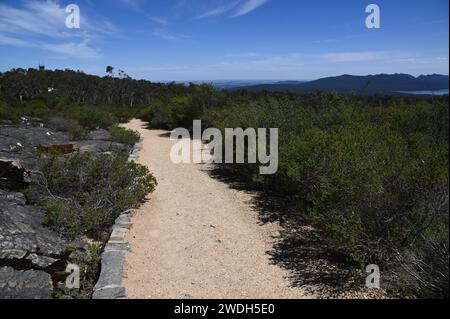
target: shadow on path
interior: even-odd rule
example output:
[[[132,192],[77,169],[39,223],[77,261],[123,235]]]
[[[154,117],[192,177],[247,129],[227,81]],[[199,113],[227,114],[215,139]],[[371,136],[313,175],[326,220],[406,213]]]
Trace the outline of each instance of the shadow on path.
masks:
[[[362,283],[355,283],[355,268],[347,262],[344,256],[331,253],[322,240],[319,233],[305,222],[297,205],[292,205],[288,200],[249,186],[242,177],[222,167],[217,166],[203,169],[209,176],[227,184],[230,188],[253,193],[252,207],[258,212],[260,224],[279,222],[281,227],[280,234],[276,239],[271,251],[266,252],[271,256],[272,263],[288,270],[290,274],[289,279],[292,286],[306,288],[308,292],[318,295],[323,298],[336,297],[342,293],[358,286],[361,287]]]

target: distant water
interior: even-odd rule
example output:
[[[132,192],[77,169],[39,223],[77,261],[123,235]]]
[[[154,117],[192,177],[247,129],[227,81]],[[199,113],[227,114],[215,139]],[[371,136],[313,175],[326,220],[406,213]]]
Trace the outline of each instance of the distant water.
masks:
[[[430,91],[430,90],[412,91],[396,91],[394,92],[401,93],[417,95],[437,95],[441,96],[444,95],[449,94],[449,89],[441,89],[443,90]]]

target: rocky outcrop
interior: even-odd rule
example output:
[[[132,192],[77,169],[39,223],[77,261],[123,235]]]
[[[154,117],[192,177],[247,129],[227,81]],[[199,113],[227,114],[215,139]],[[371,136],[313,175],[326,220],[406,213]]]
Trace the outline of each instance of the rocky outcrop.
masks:
[[[86,140],[84,141],[80,141],[74,142],[74,147],[81,152],[102,153],[111,151],[111,149],[115,149],[122,150],[126,148],[127,147],[123,144],[118,143],[109,141],[99,140]]]
[[[62,239],[53,232],[42,225],[42,212],[32,206],[26,205],[26,200],[24,195],[20,193],[11,193],[0,190],[0,298],[51,298],[53,290],[53,279],[57,279],[58,271],[64,271],[67,259],[72,247],[80,246]]]
[[[64,145],[71,144],[67,135],[61,132],[54,132],[47,128],[43,127],[26,126],[22,127],[8,126],[0,126],[0,159],[7,160],[12,160],[17,162],[24,166],[28,167],[38,159],[39,151],[58,145]]]
[[[9,267],[0,267],[0,299],[50,299],[52,296],[52,283],[51,276],[45,272],[32,270],[25,271],[19,270]]]
[[[0,134],[1,138],[0,145],[0,151],[6,151],[19,150],[27,145],[34,147],[43,146],[50,146],[54,145],[67,144],[69,143],[69,139],[67,135],[61,132],[54,132],[47,128],[43,127],[38,127],[28,126],[24,127],[4,126],[0,128]]]
[[[111,140],[111,134],[107,131],[103,129],[99,129],[94,131],[93,131],[88,134],[88,139],[91,140],[100,140],[107,141]]]
[[[8,260],[23,260],[24,263],[30,263],[39,268],[45,268],[52,265],[51,261],[62,257],[65,253],[69,243],[57,236],[50,230],[42,225],[43,216],[41,211],[34,207],[26,205],[25,195],[18,193],[8,193],[0,190],[0,264],[8,264]]]
[[[4,189],[12,191],[19,191],[24,188],[29,181],[34,167],[41,156],[52,155],[62,155],[69,154],[76,150],[83,152],[100,153],[108,152],[114,149],[122,150],[127,148],[126,145],[110,141],[111,135],[108,131],[100,129],[90,132],[87,140],[71,142],[66,134],[61,132],[55,132],[43,126],[37,127],[28,125],[23,127],[7,126],[0,126],[0,189]]]
[[[58,132],[54,132],[44,127],[22,126],[24,127],[4,126],[0,126],[0,189],[14,191],[18,191],[24,188],[29,181],[30,172],[38,160],[41,153],[50,153],[54,151],[54,148],[60,145],[66,145],[62,149],[66,152],[68,149],[73,148],[69,142],[69,138],[64,133]]]
[[[25,188],[30,182],[31,171],[39,159],[40,154],[53,152],[54,145],[71,145],[68,138],[65,134],[51,131],[44,127],[35,127],[27,125],[22,127],[4,126],[0,127],[0,298],[51,298],[55,282],[59,276],[58,272],[64,271],[67,259],[73,246],[77,246],[61,238],[49,229],[42,225],[43,213],[39,208],[27,204],[26,196],[18,191]]]
[[[54,292],[54,287],[60,287],[64,277],[64,273],[68,260],[74,251],[80,252],[82,256],[88,254],[84,242],[70,242],[62,238],[42,224],[43,218],[43,213],[41,209],[27,204],[27,199],[20,191],[26,187],[40,158],[51,154],[62,155],[70,153],[75,150],[98,153],[111,151],[112,148],[125,149],[125,145],[109,141],[111,137],[108,131],[102,130],[93,131],[89,135],[89,140],[76,142],[70,142],[68,136],[60,132],[54,132],[42,125],[38,127],[26,125],[21,127],[7,126],[0,126],[0,298],[51,298]],[[102,282],[110,282],[115,278],[121,278],[116,271],[118,263],[123,263],[123,256],[115,253],[125,251],[126,245],[117,245],[107,244],[102,262],[104,269],[114,269],[111,273],[103,272]],[[117,286],[97,292],[97,296],[107,296],[113,292],[117,296],[123,295],[125,290]]]
[[[29,167],[28,162],[31,164],[37,159],[37,155],[42,154],[54,154],[61,155],[70,153],[75,150],[79,150],[83,152],[92,152],[96,153],[107,152],[112,148],[121,149],[126,149],[125,145],[111,141],[111,136],[109,132],[101,129],[90,132],[87,140],[71,142],[66,134],[61,132],[54,132],[45,127],[39,127],[27,126],[23,127],[5,126],[0,126],[0,159],[17,162],[24,166]]]
[[[88,135],[88,139],[86,140],[74,142],[74,147],[82,152],[92,152],[97,153],[108,152],[113,148],[120,149],[124,149],[125,145],[111,141],[111,135],[108,131],[101,129],[97,129],[99,130],[91,131]]]

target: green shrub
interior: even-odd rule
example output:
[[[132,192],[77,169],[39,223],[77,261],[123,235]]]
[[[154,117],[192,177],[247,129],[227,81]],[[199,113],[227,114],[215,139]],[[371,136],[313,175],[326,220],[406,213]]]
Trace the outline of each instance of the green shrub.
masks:
[[[94,287],[98,279],[100,268],[102,247],[100,245],[92,244],[88,244],[87,250],[85,252],[75,251],[70,255],[68,262],[77,265],[80,269],[80,285],[79,289],[70,289],[66,288],[56,290],[53,296],[57,299],[62,299],[70,297],[72,299],[90,299],[93,293]]]
[[[46,116],[50,114],[50,110],[47,105],[45,101],[40,99],[34,99],[24,103],[23,110],[24,114],[29,116],[41,118]]]
[[[334,93],[320,93],[300,95],[263,93],[252,96],[236,94],[232,97],[222,96],[222,106],[214,101],[207,89],[204,93],[195,92],[189,95],[155,103],[140,113],[154,127],[171,129],[180,126],[190,129],[192,119],[201,119],[204,126],[215,126],[223,132],[226,127],[279,128],[279,168],[276,174],[263,176],[259,174],[259,164],[237,164],[226,166],[245,178],[251,184],[275,192],[298,205],[305,218],[319,230],[331,250],[344,254],[363,268],[370,263],[377,263],[382,269],[395,275],[384,282],[396,290],[409,289],[419,296],[448,296],[448,277],[438,274],[448,272],[448,264],[442,256],[448,255],[448,245],[430,245],[428,238],[437,243],[448,243],[449,153],[449,123],[448,98],[425,99],[385,97],[381,96],[363,97],[355,95],[342,97]],[[391,260],[402,260],[395,264]]]
[[[13,123],[18,123],[20,117],[18,112],[12,107],[6,104],[5,102],[1,101],[0,102],[0,122],[3,121],[9,121]]]
[[[154,116],[154,107],[145,107],[138,111],[137,117],[147,122],[151,122]]]
[[[156,186],[156,181],[145,166],[132,162],[127,161],[128,155],[125,151],[120,153],[94,155],[87,153],[77,153],[65,158],[52,157],[45,161],[41,166],[40,170],[41,174],[36,177],[32,186],[28,191],[28,197],[34,202],[46,205],[48,209],[45,218],[45,224],[59,233],[69,238],[74,238],[79,235],[86,234],[95,238],[103,236],[108,231],[120,213],[139,204]]]
[[[77,141],[84,140],[88,138],[88,133],[86,129],[77,123],[70,127],[68,131],[69,136],[72,141]]]
[[[53,116],[46,120],[47,125],[56,131],[60,131],[68,133],[69,137],[72,141],[76,141],[86,139],[88,134],[86,129],[83,128],[76,120],[69,118],[64,118],[60,116]]]
[[[111,113],[94,106],[85,106],[79,107],[74,109],[70,111],[70,115],[69,116],[77,120],[78,123],[85,128],[90,129],[94,129],[98,128],[107,129],[112,125],[117,123],[116,117]]]
[[[112,141],[120,143],[129,145],[133,145],[139,142],[140,138],[140,136],[137,132],[130,130],[117,126],[112,126],[109,130],[109,131],[111,135]]]
[[[132,119],[132,118],[136,116],[137,111],[133,108],[119,108],[117,109],[115,108],[111,110],[118,122],[123,123],[125,123]]]
[[[194,95],[187,95],[185,96],[176,96],[168,100],[157,100],[149,107],[144,109],[139,112],[139,117],[144,120],[150,123],[151,127],[157,128],[170,129],[178,127],[183,127],[188,129],[192,129],[192,123],[194,119],[199,119],[202,114],[205,102]]]
[[[46,124],[52,129],[56,131],[68,132],[73,126],[77,124],[77,122],[73,119],[68,118],[64,118],[60,116],[51,116],[46,119]]]

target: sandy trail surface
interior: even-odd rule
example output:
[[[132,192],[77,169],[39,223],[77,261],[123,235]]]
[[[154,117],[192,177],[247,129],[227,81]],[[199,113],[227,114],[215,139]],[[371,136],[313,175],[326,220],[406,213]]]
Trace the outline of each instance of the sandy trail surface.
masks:
[[[143,143],[138,162],[147,166],[158,180],[158,186],[147,202],[137,210],[133,218],[133,227],[126,237],[131,247],[126,256],[124,286],[128,289],[128,298],[312,298],[303,289],[292,287],[286,278],[289,274],[284,269],[272,264],[267,253],[272,247],[273,241],[280,229],[277,223],[261,225],[258,220],[258,213],[251,207],[252,194],[231,188],[226,184],[210,177],[207,172],[209,165],[193,164],[174,164],[170,159],[170,149],[175,142],[168,139],[166,131],[145,129],[144,121],[133,120],[124,126],[137,131],[143,136]]]

